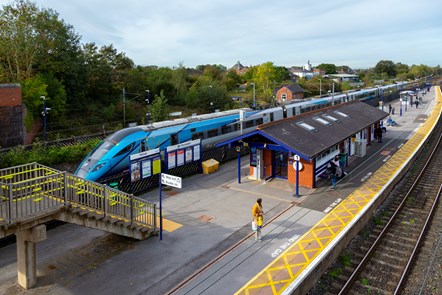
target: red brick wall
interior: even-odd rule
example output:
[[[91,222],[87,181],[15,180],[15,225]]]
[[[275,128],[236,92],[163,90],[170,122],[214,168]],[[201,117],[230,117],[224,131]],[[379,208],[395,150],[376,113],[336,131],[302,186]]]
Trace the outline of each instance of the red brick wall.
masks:
[[[294,99],[300,99],[304,98],[304,94],[302,93],[294,93],[286,87],[283,87],[277,91],[276,95],[276,99],[278,103],[279,103],[283,102],[282,97],[283,94],[286,94],[286,101],[290,101]]]
[[[22,95],[20,85],[16,84],[0,84],[0,106],[20,106],[22,103]]]
[[[25,135],[23,122],[24,112],[24,107],[22,104],[22,98],[20,85],[16,84],[0,84],[0,148],[11,147],[24,144],[24,139]]]
[[[314,173],[314,167],[313,162],[311,163],[303,159],[302,158],[300,162],[301,162],[303,166],[303,169],[299,171],[299,185],[304,187],[313,188],[314,182],[313,183]],[[296,171],[293,166],[294,165],[289,163],[294,161],[289,160],[288,165],[288,181],[292,183],[296,184]]]

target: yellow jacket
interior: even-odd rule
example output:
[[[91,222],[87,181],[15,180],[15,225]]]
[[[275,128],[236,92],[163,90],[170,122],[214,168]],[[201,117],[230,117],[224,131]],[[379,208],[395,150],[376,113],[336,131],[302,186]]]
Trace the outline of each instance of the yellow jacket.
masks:
[[[261,217],[262,220],[263,211],[262,208],[262,206],[261,206],[256,202],[253,207],[252,210],[252,216],[253,220],[258,221],[258,217]]]

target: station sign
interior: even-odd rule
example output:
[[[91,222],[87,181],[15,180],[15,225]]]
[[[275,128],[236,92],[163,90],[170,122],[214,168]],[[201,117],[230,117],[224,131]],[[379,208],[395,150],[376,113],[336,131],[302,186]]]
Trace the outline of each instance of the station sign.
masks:
[[[182,189],[182,178],[177,176],[174,176],[169,174],[161,173],[161,183],[165,185],[174,187]]]
[[[192,162],[201,160],[201,139],[196,139],[198,140],[193,140],[167,147],[166,150],[166,154],[165,158],[167,163],[166,168],[170,169],[184,165]]]
[[[161,172],[161,161],[160,150],[157,148],[151,150],[131,155],[130,156],[130,162],[129,166],[130,174],[130,178],[131,182],[135,182],[144,179]]]

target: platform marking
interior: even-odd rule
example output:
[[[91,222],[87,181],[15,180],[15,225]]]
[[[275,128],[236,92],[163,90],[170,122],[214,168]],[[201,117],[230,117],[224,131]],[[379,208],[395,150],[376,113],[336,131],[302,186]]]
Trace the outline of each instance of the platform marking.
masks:
[[[389,161],[387,160],[391,158],[390,154],[388,157],[387,155],[387,157],[383,159],[383,162]]]
[[[278,256],[292,244],[297,240],[299,239],[300,235],[294,235],[294,236],[290,238],[285,242],[281,245],[281,246],[271,253],[271,257],[274,258],[275,258]]]
[[[330,212],[333,208],[337,206],[342,200],[341,198],[337,198],[339,199],[335,199],[337,200],[333,202],[330,206],[326,208],[323,212],[326,213]]]
[[[404,144],[405,143],[402,143],[396,148],[400,149]]]
[[[369,172],[366,176],[361,179],[361,182],[363,182],[370,177],[373,173],[371,172]]]

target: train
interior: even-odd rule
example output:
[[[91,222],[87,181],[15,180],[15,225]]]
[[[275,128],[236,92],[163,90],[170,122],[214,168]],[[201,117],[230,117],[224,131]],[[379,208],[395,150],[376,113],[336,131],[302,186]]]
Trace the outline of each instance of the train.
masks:
[[[91,151],[80,164],[74,174],[87,180],[98,181],[102,178],[119,173],[128,169],[130,155],[158,148],[163,152],[167,147],[191,140],[201,139],[203,150],[212,147],[219,142],[237,136],[242,132],[246,133],[255,130],[258,125],[298,115],[306,112],[354,100],[367,102],[391,93],[408,89],[410,82],[399,82],[394,84],[334,94],[324,97],[308,99],[262,110],[245,108],[212,113],[177,119],[151,123],[151,124],[125,128],[114,133],[106,138]],[[241,127],[240,113],[244,114]]]

